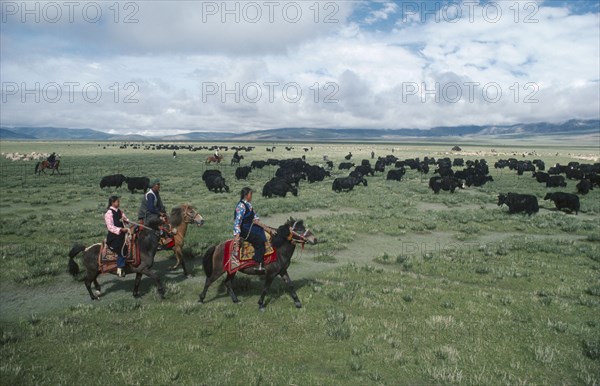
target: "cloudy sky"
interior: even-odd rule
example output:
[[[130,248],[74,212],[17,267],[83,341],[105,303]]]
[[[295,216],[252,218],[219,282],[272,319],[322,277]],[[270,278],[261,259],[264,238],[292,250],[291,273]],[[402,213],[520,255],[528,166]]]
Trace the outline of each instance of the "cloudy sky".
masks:
[[[599,119],[600,102],[600,30],[598,1],[474,1],[418,1],[384,2],[350,1],[207,1],[36,2],[1,1],[0,72],[2,91],[0,122],[2,126],[46,126],[95,129],[117,133],[172,134],[190,131],[243,131],[284,127],[421,128],[475,124],[507,124],[545,121],[558,123],[572,118]]]

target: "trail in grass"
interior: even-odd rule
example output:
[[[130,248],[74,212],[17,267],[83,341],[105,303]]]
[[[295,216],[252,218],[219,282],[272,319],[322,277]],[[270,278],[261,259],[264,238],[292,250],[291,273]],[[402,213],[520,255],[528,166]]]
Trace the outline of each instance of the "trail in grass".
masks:
[[[392,236],[380,234],[361,234],[343,250],[329,250],[326,243],[297,248],[289,272],[293,280],[305,280],[315,279],[327,272],[338,268],[349,263],[379,265],[373,259],[386,253],[394,258],[400,254],[418,256],[464,245],[454,237],[453,232],[432,232],[423,234],[416,233],[399,236]],[[75,280],[66,273],[54,278],[51,284],[43,284],[30,287],[9,282],[0,284],[0,320],[7,321],[27,318],[33,315],[37,316],[91,301],[83,283]],[[187,262],[193,267],[194,277],[190,279],[185,279],[181,270],[173,271],[167,270],[174,262],[171,252],[159,252],[154,269],[159,273],[164,285],[180,285],[183,292],[189,295],[191,301],[195,300],[204,285],[205,278],[201,266],[200,254]],[[134,281],[134,275],[129,275],[125,278],[118,278],[113,275],[100,275],[99,280],[102,287],[103,299],[117,300],[131,298]],[[290,216],[303,219],[333,215],[331,210],[312,210],[301,213],[274,214],[263,219],[270,225],[284,223]],[[474,244],[496,242],[518,236],[514,233],[494,233],[480,235],[469,242]],[[145,296],[154,296],[155,284],[149,278],[143,277],[140,289]],[[217,291],[222,278],[209,290],[209,299],[215,296],[210,291]],[[315,257],[326,254],[332,257],[326,262],[320,261]],[[391,270],[401,270],[400,265],[380,265]],[[544,238],[544,235],[529,235],[536,238]],[[260,280],[255,277],[250,280]]]

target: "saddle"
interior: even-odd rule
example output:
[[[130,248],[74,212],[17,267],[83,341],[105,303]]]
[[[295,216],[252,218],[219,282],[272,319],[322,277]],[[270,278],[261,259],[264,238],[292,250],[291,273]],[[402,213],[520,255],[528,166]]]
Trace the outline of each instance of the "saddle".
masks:
[[[98,265],[100,273],[116,272],[117,268],[117,259],[118,253],[112,250],[107,244],[105,238],[100,245],[100,250],[98,256]],[[139,248],[137,238],[137,234],[135,234],[130,238],[126,238],[126,242],[128,253],[125,257],[126,259],[126,265],[134,267],[139,266],[140,262]]]
[[[240,250],[241,251],[239,259],[242,260],[252,260],[254,255],[255,248],[251,243],[247,241],[243,241]],[[265,232],[266,237],[264,258],[265,257],[269,256],[274,253],[274,250],[271,243],[271,235],[267,232]]]
[[[171,227],[168,223],[167,225],[160,228],[161,233],[161,237],[159,241],[159,245],[158,250],[170,250],[174,247],[175,243],[175,237],[176,229],[171,229]]]
[[[239,256],[233,256],[233,240],[228,240],[225,245],[224,262],[224,267],[228,273],[233,273],[238,271],[238,270],[253,266],[257,264],[253,259],[254,253],[254,246],[250,243],[243,240],[240,250]],[[271,244],[271,236],[269,233],[265,233],[266,237],[265,248],[265,253],[263,257],[264,263],[265,266],[271,263],[277,259],[276,251]]]

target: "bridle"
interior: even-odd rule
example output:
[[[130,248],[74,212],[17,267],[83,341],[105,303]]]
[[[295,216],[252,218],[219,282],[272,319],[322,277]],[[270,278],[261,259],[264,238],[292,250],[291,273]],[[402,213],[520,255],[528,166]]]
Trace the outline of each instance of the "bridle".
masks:
[[[196,210],[191,207],[187,207],[187,208],[184,215],[184,221],[189,224],[193,224],[194,223],[198,224],[202,224],[202,217]]]
[[[306,235],[310,234],[310,230],[306,227],[304,233],[301,234],[295,230],[296,226],[298,223],[298,221],[295,221],[293,225],[289,228],[290,232],[290,236],[289,234],[288,239],[292,244],[301,244],[303,248],[307,240]]]

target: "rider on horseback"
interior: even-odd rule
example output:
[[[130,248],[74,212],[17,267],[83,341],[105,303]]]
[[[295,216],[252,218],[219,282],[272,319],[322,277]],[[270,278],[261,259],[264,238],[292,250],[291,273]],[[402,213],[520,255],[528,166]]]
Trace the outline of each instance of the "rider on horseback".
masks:
[[[234,216],[234,254],[239,255],[240,247],[240,237],[254,245],[254,261],[259,264],[258,268],[254,269],[258,272],[264,273],[263,260],[265,249],[266,236],[265,230],[272,234],[276,233],[275,229],[269,227],[261,222],[257,214],[254,210],[251,203],[253,190],[249,187],[245,187],[241,190],[240,199],[235,209]]]
[[[117,253],[117,275],[123,278],[124,274],[123,269],[126,265],[125,255],[127,255],[127,249],[125,245],[125,237],[128,231],[125,225],[129,220],[121,209],[119,209],[120,204],[120,200],[118,196],[112,196],[109,198],[107,210],[104,216],[104,220],[108,231],[106,239],[108,247],[113,251]]]
[[[140,224],[147,224],[152,222],[161,224],[160,228],[161,232],[161,242],[160,249],[169,248],[172,246],[173,238],[176,230],[171,228],[166,212],[159,193],[160,187],[160,179],[155,179],[150,182],[150,188],[143,198],[138,214],[138,220]]]
[[[166,210],[159,195],[160,185],[160,179],[153,179],[150,184],[150,189],[144,194],[138,214],[138,220],[143,224],[158,219],[166,218]]]
[[[56,154],[54,151],[47,159],[48,162],[51,168],[53,168],[56,161]]]

